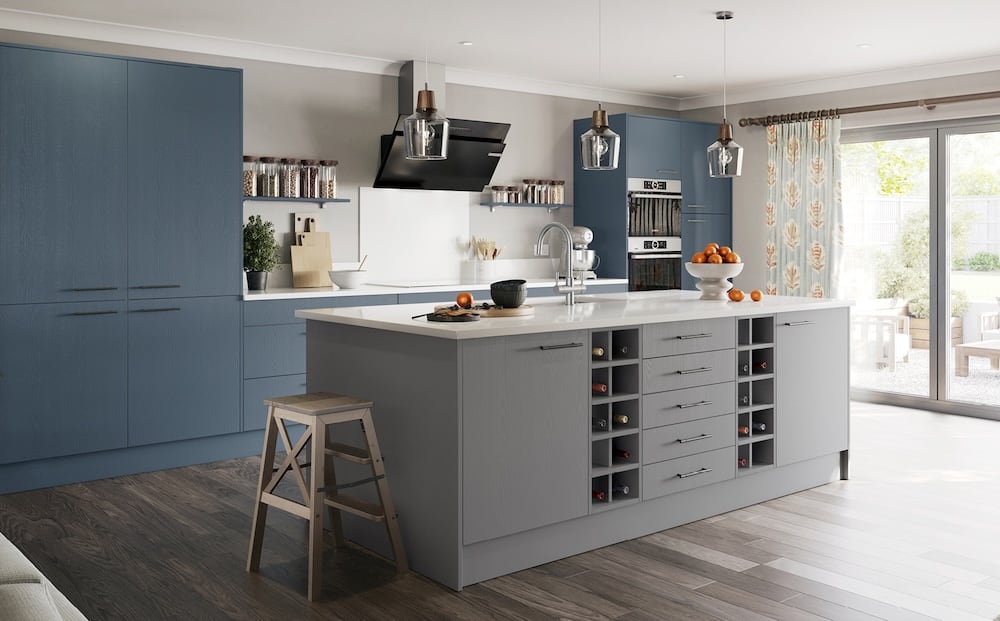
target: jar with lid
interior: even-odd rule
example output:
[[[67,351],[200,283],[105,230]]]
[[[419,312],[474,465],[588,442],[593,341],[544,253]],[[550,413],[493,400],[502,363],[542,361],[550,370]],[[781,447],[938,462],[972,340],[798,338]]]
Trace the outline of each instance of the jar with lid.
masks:
[[[336,166],[340,163],[336,160],[319,160],[319,173],[320,177],[319,186],[319,198],[336,198],[337,185],[337,179]]]
[[[537,203],[537,187],[538,179],[523,179],[523,200],[527,203]]]
[[[301,161],[300,173],[301,181],[301,197],[308,198],[318,198],[320,195],[320,168],[318,160],[305,159]]]
[[[550,203],[550,196],[551,180],[545,179],[539,179],[538,183],[537,198],[537,203],[542,204],[546,204]]]
[[[550,199],[553,204],[559,204],[561,205],[565,203],[565,180],[554,180],[551,189]]]
[[[296,198],[300,196],[300,164],[298,159],[284,158],[280,162],[280,196],[287,197]]]
[[[279,174],[277,157],[261,157],[259,165],[258,186],[258,196],[269,197],[279,197]]]
[[[257,177],[259,173],[258,169],[259,165],[259,158],[255,156],[245,155],[243,158],[243,195],[250,197],[257,196]]]
[[[497,203],[506,203],[510,202],[509,199],[508,186],[496,185],[490,187],[492,194],[492,202]]]
[[[507,200],[509,203],[518,204],[522,202],[522,198],[521,189],[519,186],[507,186]]]

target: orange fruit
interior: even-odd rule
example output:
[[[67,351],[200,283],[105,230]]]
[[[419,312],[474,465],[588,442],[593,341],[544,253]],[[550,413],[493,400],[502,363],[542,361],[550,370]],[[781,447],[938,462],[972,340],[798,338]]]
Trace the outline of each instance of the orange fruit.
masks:
[[[744,293],[741,289],[733,288],[728,293],[729,298],[731,301],[740,302],[744,300]]]
[[[691,263],[706,263],[706,255],[702,252],[695,252],[691,258]]]
[[[473,297],[471,293],[467,292],[462,292],[457,295],[456,299],[456,303],[459,307],[464,308],[471,308],[473,301]]]
[[[727,263],[740,263],[741,259],[739,255],[734,252],[730,251],[729,253],[724,255],[724,261]],[[721,256],[721,251],[720,254]]]
[[[707,258],[708,263],[716,264],[720,264],[724,261],[722,256],[716,253],[717,254],[710,254]]]
[[[728,246],[722,246],[718,248],[718,253],[724,257],[725,257],[732,252],[732,249]]]
[[[760,289],[755,289],[750,292],[750,297],[752,301],[761,301],[763,295]]]
[[[704,254],[708,256],[718,253],[718,245],[713,243],[706,245],[703,251]]]

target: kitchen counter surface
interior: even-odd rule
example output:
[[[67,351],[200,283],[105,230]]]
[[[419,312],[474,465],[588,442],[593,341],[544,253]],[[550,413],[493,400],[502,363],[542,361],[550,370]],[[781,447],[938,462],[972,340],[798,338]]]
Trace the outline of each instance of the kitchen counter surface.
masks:
[[[489,290],[489,283],[474,284],[464,283],[424,284],[415,282],[411,284],[387,285],[367,284],[355,289],[335,289],[331,287],[309,288],[270,288],[264,291],[244,291],[243,297],[245,301],[255,301],[309,298],[361,296],[380,295],[393,295],[411,293],[421,293],[450,292],[466,290],[473,291]],[[527,279],[528,289],[542,289],[555,287],[552,278],[544,279]],[[627,285],[627,279],[599,278],[586,281],[587,285]]]
[[[746,301],[738,303],[699,300],[700,292],[667,291],[580,295],[575,306],[565,306],[563,296],[528,299],[528,303],[535,309],[534,316],[483,318],[473,322],[429,322],[423,317],[412,317],[433,311],[433,304],[414,304],[306,310],[296,310],[296,316],[305,319],[457,340],[584,329],[609,328],[662,322],[771,314],[781,312],[843,307],[850,306],[847,301],[783,296],[765,296],[761,302]]]

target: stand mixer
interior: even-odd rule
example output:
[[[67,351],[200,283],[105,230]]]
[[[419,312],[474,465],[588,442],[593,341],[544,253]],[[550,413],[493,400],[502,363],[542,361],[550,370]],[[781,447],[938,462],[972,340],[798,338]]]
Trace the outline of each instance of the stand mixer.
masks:
[[[581,226],[569,227],[573,243],[573,249],[572,254],[573,258],[572,275],[574,279],[586,280],[598,278],[595,269],[600,265],[600,259],[593,250],[588,249],[588,245],[593,241],[594,235],[591,229]],[[566,270],[565,259],[561,259],[559,273],[564,277]]]

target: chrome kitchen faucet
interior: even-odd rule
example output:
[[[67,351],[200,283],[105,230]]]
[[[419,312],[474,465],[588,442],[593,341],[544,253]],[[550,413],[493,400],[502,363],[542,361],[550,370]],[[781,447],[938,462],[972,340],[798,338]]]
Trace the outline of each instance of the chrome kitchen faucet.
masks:
[[[547,232],[552,229],[557,229],[563,234],[565,245],[565,265],[567,266],[564,286],[558,286],[559,274],[556,268],[556,290],[560,293],[565,293],[567,305],[575,305],[575,293],[583,293],[586,289],[582,277],[579,286],[575,284],[573,276],[573,242],[571,233],[565,225],[557,222],[553,222],[545,225],[541,230],[537,238],[535,246],[535,256],[542,256],[542,242]]]

